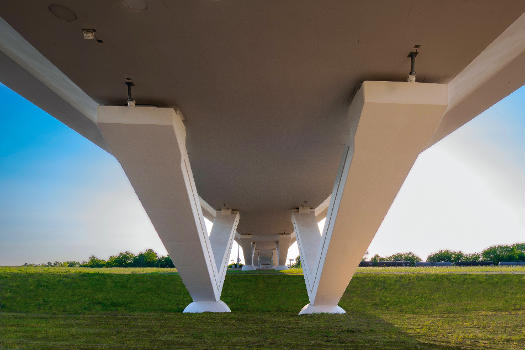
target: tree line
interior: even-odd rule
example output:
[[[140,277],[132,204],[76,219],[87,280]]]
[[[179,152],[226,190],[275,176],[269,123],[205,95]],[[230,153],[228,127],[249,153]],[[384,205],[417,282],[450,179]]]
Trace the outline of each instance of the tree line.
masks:
[[[440,250],[429,255],[425,261],[435,263],[443,262],[455,264],[484,263],[492,263],[496,265],[502,262],[521,262],[525,261],[525,243],[518,243],[510,245],[500,245],[492,246],[480,252],[470,254],[452,250]],[[408,262],[412,267],[423,260],[411,251],[404,253],[396,253],[389,256],[383,257],[377,254],[373,256],[370,260],[363,259],[363,262],[379,263],[380,262]],[[297,268],[302,267],[299,255],[291,266]]]
[[[24,263],[24,266],[38,266],[61,267],[81,267],[100,268],[104,267],[108,268],[113,267],[150,267],[171,268],[175,267],[170,257],[168,256],[159,256],[153,249],[148,249],[136,255],[128,251],[122,252],[117,255],[110,256],[107,260],[101,259],[93,255],[86,261],[81,262],[75,261],[68,261],[62,262],[56,261],[38,265]]]
[[[441,262],[447,262],[455,264],[462,264],[486,262],[490,262],[496,265],[502,262],[512,262],[525,261],[525,243],[517,243],[510,245],[500,245],[492,246],[480,252],[468,254],[461,251],[448,250],[440,250],[431,254],[427,257],[426,261],[434,263]],[[371,262],[388,261],[404,261],[408,262],[412,265],[422,261],[420,257],[411,252],[406,253],[397,253],[386,257],[382,257],[376,254],[370,260]]]
[[[92,268],[111,267],[150,267],[171,268],[175,267],[169,256],[159,256],[153,249],[148,249],[136,255],[128,251],[122,252],[117,255],[110,256],[107,260],[101,259],[93,255],[86,261],[81,262],[75,261],[69,261],[61,262],[57,261],[39,265],[31,264],[23,264],[27,266],[73,267],[88,267]],[[525,261],[525,243],[517,243],[510,245],[498,245],[489,247],[481,252],[468,254],[461,251],[447,250],[440,250],[429,255],[425,261],[434,263],[445,262],[460,264],[490,262],[496,265],[501,262],[512,262]],[[389,261],[408,262],[411,266],[423,260],[411,251],[404,253],[398,253],[385,257],[376,254],[368,261],[374,263]],[[291,266],[297,268],[301,267],[300,255]]]
[[[430,255],[426,260],[430,262],[441,262],[441,261],[454,263],[469,262],[475,262],[488,261],[497,264],[500,262],[512,262],[525,261],[525,243],[517,243],[512,245],[497,245],[488,248],[479,253],[466,254],[460,251],[442,250]]]

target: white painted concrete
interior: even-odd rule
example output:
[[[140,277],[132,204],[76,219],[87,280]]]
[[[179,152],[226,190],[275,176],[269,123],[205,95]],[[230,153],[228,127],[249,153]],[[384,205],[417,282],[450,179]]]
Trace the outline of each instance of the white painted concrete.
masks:
[[[206,230],[200,199],[197,193],[185,144],[186,135],[181,115],[172,108],[139,107],[119,107],[107,106],[98,108],[98,125],[107,144],[122,166],[159,236],[165,246],[193,300],[198,303],[189,306],[186,312],[215,311],[227,311],[220,299],[225,270],[225,256],[229,252],[240,214],[230,211],[222,211],[216,214],[215,220],[216,226],[212,233],[212,244]]]
[[[308,304],[303,307],[299,313],[299,315],[315,314],[319,313],[340,314],[344,314],[346,313],[344,309],[343,309],[337,305],[314,305]]]
[[[448,83],[449,91],[449,98],[448,107],[435,133],[429,142],[430,146],[449,134],[524,84],[525,80],[525,14],[522,14],[502,33],[489,45],[468,65]]]
[[[202,198],[200,196],[200,202],[202,210],[204,217],[208,219],[209,221],[214,222],[214,220],[216,216],[216,210],[208,203]]]
[[[236,240],[242,249],[245,262],[245,266],[251,266],[252,264],[253,252],[254,254],[253,248],[253,244],[250,238],[240,238],[238,234],[235,236],[237,236]]]
[[[252,258],[253,264],[253,265],[255,268],[256,269],[260,267],[259,257],[259,253],[258,251],[254,249]]]
[[[306,267],[304,272],[310,303],[301,313],[330,312],[341,312],[337,305],[351,278],[415,160],[431,138],[447,106],[447,86],[438,84],[379,82],[364,82],[354,99],[349,110],[352,125],[332,194],[323,235],[317,243],[318,232],[315,211],[301,208],[292,215],[301,254],[305,257]]]
[[[0,51],[17,63],[46,86],[80,112],[87,118],[93,122],[96,122],[98,104],[89,96],[75,84],[71,80],[28,42],[2,18],[0,16]]]
[[[96,125],[96,111],[98,103],[89,96],[64,73],[43,55],[2,18],[0,18],[0,81],[63,123],[102,148],[108,149]]]
[[[230,308],[222,301],[220,300],[218,301],[196,301],[191,303],[184,309],[183,313],[195,313],[212,312],[216,313],[217,312],[231,312]]]
[[[309,208],[300,207],[298,212],[292,212],[292,220],[297,237],[301,260],[301,263],[309,297],[313,289],[313,275],[317,267],[321,241],[321,235],[319,231],[315,214],[315,211]]]
[[[291,234],[282,234],[284,235],[280,235],[280,237],[278,241],[277,242],[277,247],[276,247],[278,255],[278,265],[275,269],[282,269],[282,267],[286,267],[288,252],[289,248],[292,244],[293,238]]]
[[[230,255],[233,242],[240,216],[239,213],[230,209],[223,209],[216,212],[216,213],[211,232],[209,237],[218,273],[219,292],[221,292],[225,276],[227,270],[228,260]]]
[[[328,209],[331,199],[331,195],[329,195],[324,201],[315,208],[315,215],[317,219],[317,221],[321,221],[322,219],[326,217],[326,212],[327,214]]]
[[[277,248],[272,251],[272,267],[277,267],[279,263],[279,256]]]

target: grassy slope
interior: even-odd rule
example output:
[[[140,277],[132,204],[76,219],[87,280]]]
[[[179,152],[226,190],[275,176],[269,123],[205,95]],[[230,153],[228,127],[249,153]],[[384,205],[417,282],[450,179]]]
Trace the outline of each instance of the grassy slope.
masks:
[[[0,268],[0,348],[185,348],[279,348],[302,349],[306,348],[427,349],[521,349],[525,343],[525,280],[523,274],[445,274],[446,270],[421,270],[434,273],[407,274],[400,269],[363,269],[354,277],[340,303],[347,315],[320,315],[297,317],[297,311],[308,302],[302,275],[230,273],[227,277],[222,298],[232,309],[232,314],[216,314],[184,315],[179,313],[191,300],[176,273],[149,273],[149,269],[103,269],[97,273],[93,270],[82,269]],[[506,272],[524,272],[524,267],[500,270]]]
[[[445,267],[357,267],[357,273],[458,273],[518,273],[525,274],[525,266],[447,266]],[[85,273],[135,274],[148,273],[175,273],[178,271],[174,268],[94,268],[76,267],[72,268],[68,267],[53,267],[53,268],[37,266],[31,266],[27,267],[21,266],[12,267],[0,266],[0,274],[21,273],[52,273],[57,274],[64,273],[69,274],[74,272]],[[302,274],[302,268],[278,271],[272,270],[260,270],[245,272],[238,270],[229,270],[228,273],[257,274]]]

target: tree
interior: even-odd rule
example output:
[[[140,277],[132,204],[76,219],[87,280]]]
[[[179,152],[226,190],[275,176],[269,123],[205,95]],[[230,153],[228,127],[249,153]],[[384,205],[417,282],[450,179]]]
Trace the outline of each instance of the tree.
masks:
[[[410,265],[415,266],[416,263],[421,261],[420,257],[411,252],[406,252],[408,253],[397,253],[390,256],[385,259],[388,261],[405,261],[410,263]]]
[[[484,250],[482,253],[483,260],[492,261],[495,265],[502,261],[510,261],[508,262],[517,261],[525,261],[525,243],[518,243],[511,245],[499,245],[490,247]]]
[[[157,267],[159,266],[157,253],[151,249],[147,249],[146,251],[140,253],[136,256],[133,258],[132,265],[136,267]]]
[[[302,267],[301,263],[300,256],[297,256],[295,260],[295,263],[290,267],[295,268],[300,268]]]
[[[427,257],[427,261],[430,262],[445,262],[456,263],[461,261],[464,257],[464,253],[460,251],[442,250],[438,251],[438,252],[431,254]]]
[[[103,267],[106,265],[106,261],[101,259],[99,259],[93,255],[91,255],[88,261],[83,263],[82,266],[87,267],[96,268]]]
[[[383,259],[380,255],[376,254],[371,258],[371,262],[376,263],[382,261],[384,261],[384,257]]]
[[[135,255],[129,251],[125,251],[116,256],[112,256],[107,260],[106,267],[129,267],[133,265],[133,261],[135,257]]]
[[[173,268],[175,267],[170,257],[169,256],[165,256],[163,257],[159,257],[158,260],[158,266],[162,268]]]
[[[460,262],[470,263],[474,262],[478,262],[481,261],[482,258],[481,253],[473,253],[471,254],[464,254]]]

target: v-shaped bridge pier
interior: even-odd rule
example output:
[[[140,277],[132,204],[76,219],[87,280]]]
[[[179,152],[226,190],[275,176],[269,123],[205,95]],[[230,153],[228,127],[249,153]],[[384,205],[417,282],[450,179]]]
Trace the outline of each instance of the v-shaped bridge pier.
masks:
[[[344,150],[328,208],[323,234],[319,232],[314,209],[301,207],[291,215],[297,239],[310,303],[302,309],[301,314],[316,313],[345,313],[338,303],[364,254],[373,238],[416,159],[431,139],[447,107],[447,85],[439,84],[392,82],[366,82],[362,84],[349,109],[349,116],[352,127]]]
[[[117,158],[125,172],[159,236],[165,246],[194,302],[187,306],[184,312],[230,312],[228,306],[220,300],[229,255],[239,219],[239,213],[230,209],[225,209],[216,212],[210,237],[207,233],[200,198],[197,192],[185,144],[186,134],[181,115],[172,108],[104,106],[98,108],[98,126],[113,155]]]

